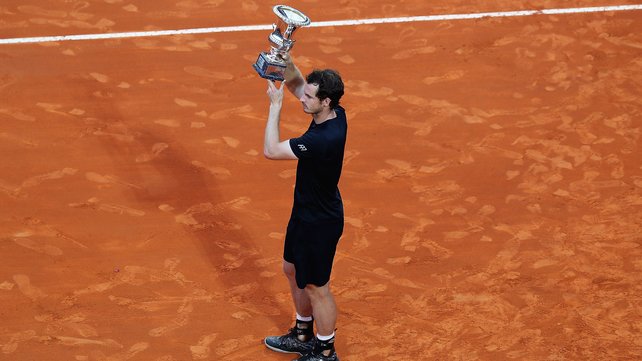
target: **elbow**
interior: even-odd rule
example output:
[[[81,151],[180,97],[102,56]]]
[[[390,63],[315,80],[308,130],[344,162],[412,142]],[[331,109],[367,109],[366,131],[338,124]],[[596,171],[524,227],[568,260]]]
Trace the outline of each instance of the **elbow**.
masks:
[[[266,159],[270,159],[271,160],[275,159],[275,156],[273,152],[272,152],[266,147],[264,150],[263,154]]]

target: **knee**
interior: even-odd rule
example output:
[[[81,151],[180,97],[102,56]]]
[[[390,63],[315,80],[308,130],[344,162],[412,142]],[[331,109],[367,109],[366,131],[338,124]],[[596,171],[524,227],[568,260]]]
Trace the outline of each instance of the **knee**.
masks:
[[[295,270],[294,264],[284,261],[283,264],[283,272],[288,278],[293,279],[295,278],[296,271]]]
[[[311,300],[312,299],[318,300],[323,299],[329,295],[329,289],[327,285],[319,287],[319,286],[309,284],[305,287],[305,291]]]

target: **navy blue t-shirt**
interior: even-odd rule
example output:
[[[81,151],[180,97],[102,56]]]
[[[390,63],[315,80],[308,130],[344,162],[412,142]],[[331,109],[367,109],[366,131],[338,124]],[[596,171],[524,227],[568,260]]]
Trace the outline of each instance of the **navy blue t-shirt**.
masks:
[[[339,220],[343,220],[343,205],[338,185],[342,168],[347,132],[347,123],[345,111],[342,107],[335,108],[336,117],[319,124],[312,121],[307,131],[301,137],[289,139],[290,147],[298,158],[292,217],[308,223],[318,223]]]

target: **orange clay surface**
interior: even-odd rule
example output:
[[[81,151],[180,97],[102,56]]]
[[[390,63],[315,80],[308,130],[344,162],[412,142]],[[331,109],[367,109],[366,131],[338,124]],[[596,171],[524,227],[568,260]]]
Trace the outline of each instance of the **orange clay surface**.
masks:
[[[642,356],[642,161],[642,11],[354,26],[299,29],[292,55],[303,72],[325,67],[337,68],[345,78],[349,134],[341,189],[345,202],[346,228],[338,250],[331,284],[339,309],[337,349],[342,360],[640,360]],[[281,267],[282,243],[291,205],[296,162],[265,160],[262,154],[263,130],[268,107],[265,82],[250,68],[260,52],[268,50],[268,30],[180,36],[65,42],[0,46],[0,360],[77,361],[291,360],[292,356],[270,352],[261,344],[264,336],[288,331],[294,313]],[[172,1],[107,0],[97,1],[3,1],[0,5],[0,38],[263,24],[273,23],[272,2],[216,0]],[[534,1],[337,1],[333,3],[309,0],[291,3],[316,21],[532,9]],[[294,97],[287,96],[282,117],[282,138],[298,136],[311,121]],[[538,8],[632,4],[636,1],[537,1]]]

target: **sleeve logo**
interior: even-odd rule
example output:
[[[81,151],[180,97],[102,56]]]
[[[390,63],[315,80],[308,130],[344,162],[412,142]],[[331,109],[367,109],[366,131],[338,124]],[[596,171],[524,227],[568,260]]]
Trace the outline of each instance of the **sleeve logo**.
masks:
[[[302,151],[307,151],[307,147],[306,149],[305,145],[301,144],[298,144],[298,148]]]

